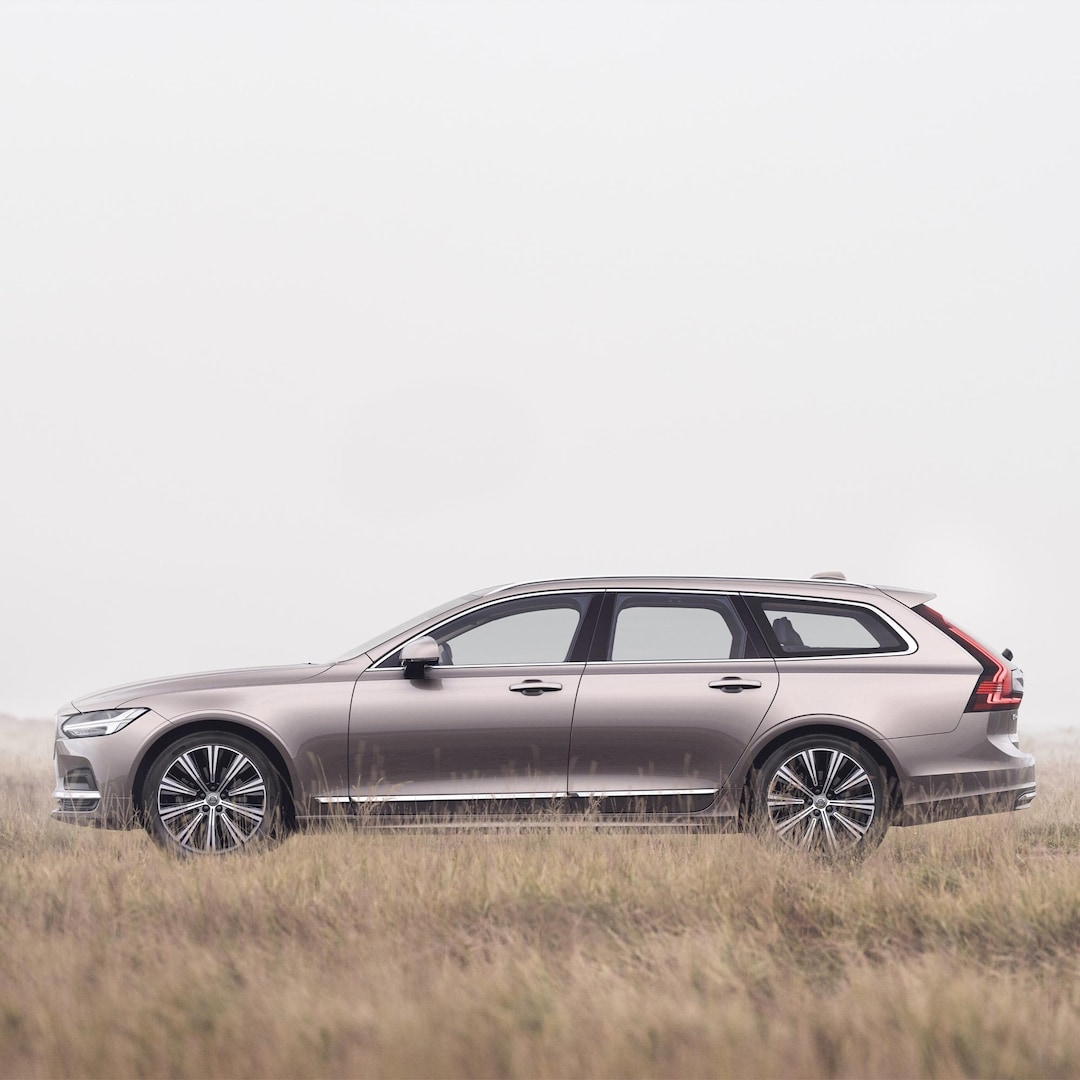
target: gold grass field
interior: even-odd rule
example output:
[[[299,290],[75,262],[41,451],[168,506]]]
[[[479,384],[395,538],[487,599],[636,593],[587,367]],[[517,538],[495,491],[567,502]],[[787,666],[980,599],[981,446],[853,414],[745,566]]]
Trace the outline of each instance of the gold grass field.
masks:
[[[95,832],[50,822],[49,727],[0,722],[0,1076],[461,1076],[580,1077],[711,1076],[1080,1076],[1080,734],[1026,740],[1039,758],[1040,796],[1027,812],[891,831],[880,851],[859,867],[833,867],[765,847],[750,837],[689,833],[636,834],[553,829],[504,833],[398,833],[345,829],[295,835],[267,854],[181,862],[162,855],[142,833]]]

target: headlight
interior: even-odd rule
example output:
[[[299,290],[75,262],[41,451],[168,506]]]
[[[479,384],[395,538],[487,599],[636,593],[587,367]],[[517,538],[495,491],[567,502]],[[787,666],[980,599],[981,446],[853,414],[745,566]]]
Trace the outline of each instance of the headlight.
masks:
[[[114,734],[150,710],[143,708],[129,708],[79,713],[71,716],[60,725],[62,733],[71,738],[81,738]]]

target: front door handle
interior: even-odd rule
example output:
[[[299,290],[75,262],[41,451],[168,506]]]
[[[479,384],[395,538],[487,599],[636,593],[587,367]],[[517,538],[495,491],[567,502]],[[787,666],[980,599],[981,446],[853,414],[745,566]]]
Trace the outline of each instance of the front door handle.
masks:
[[[718,681],[710,682],[708,687],[722,690],[728,693],[736,693],[746,689],[757,689],[761,688],[761,682],[734,676],[729,676]]]
[[[562,689],[562,684],[555,682],[546,682],[538,679],[535,679],[509,685],[509,691],[535,696],[547,692],[558,691]]]

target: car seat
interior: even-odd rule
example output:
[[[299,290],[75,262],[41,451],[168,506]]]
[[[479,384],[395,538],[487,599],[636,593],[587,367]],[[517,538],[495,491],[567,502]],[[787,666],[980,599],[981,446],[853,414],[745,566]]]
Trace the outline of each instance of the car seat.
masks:
[[[805,648],[805,644],[788,617],[782,616],[773,620],[772,628],[778,644],[784,650]]]

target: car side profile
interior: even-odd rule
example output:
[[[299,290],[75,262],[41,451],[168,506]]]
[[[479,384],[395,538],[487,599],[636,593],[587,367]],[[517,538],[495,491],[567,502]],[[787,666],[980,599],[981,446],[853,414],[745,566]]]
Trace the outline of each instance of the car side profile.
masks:
[[[864,852],[880,842],[888,827],[1024,808],[1035,796],[1034,759],[1018,747],[1017,721],[1024,685],[1020,670],[927,605],[932,593],[851,583],[835,572],[803,581],[718,578],[583,578],[518,584],[468,594],[369,640],[330,663],[215,672],[134,684],[76,699],[57,713],[55,818],[110,827],[145,826],[158,842],[177,853],[222,853],[242,849],[296,825],[344,813],[375,824],[472,819],[487,822],[553,812],[593,820],[759,828],[791,845],[826,852]]]

